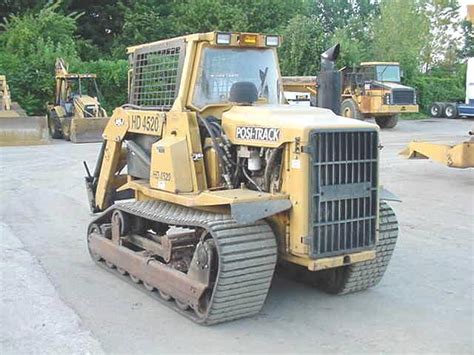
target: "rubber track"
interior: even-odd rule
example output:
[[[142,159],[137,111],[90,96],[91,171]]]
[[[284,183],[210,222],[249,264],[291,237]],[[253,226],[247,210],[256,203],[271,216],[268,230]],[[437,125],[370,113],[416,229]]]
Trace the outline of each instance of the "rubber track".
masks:
[[[95,219],[92,223],[100,223],[112,210],[116,209],[151,220],[175,226],[190,227],[200,227],[206,229],[214,239],[218,253],[219,267],[207,314],[199,318],[192,310],[183,311],[176,307],[175,302],[161,302],[196,322],[209,325],[254,315],[260,311],[266,298],[272,279],[277,259],[277,249],[275,236],[268,224],[262,220],[250,225],[240,225],[229,215],[206,212],[180,206],[161,201],[135,201],[116,204]]]
[[[395,247],[398,235],[398,223],[395,214],[389,205],[382,201],[380,205],[379,238],[376,245],[376,259],[369,261],[356,263],[348,267],[345,283],[339,294],[345,294],[360,291],[376,285],[380,282],[387,268]]]

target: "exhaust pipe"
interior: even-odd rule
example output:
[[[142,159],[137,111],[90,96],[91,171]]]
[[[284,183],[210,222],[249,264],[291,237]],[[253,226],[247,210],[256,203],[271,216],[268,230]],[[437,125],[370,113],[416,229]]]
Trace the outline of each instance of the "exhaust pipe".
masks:
[[[341,73],[336,69],[335,62],[339,55],[341,45],[337,44],[321,54],[321,68],[317,78],[317,83],[318,87],[317,94],[317,106],[319,107],[331,109],[335,113],[339,115],[340,114],[341,92]]]

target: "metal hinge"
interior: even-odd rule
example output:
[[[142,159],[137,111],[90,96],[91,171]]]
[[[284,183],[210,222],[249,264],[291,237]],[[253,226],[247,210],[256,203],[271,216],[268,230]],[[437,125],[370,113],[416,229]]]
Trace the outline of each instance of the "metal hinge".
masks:
[[[310,145],[306,146],[301,146],[301,151],[302,153],[306,153],[312,155],[315,153],[315,147]]]
[[[301,237],[301,243],[305,245],[310,245],[310,237],[306,236],[307,237]]]

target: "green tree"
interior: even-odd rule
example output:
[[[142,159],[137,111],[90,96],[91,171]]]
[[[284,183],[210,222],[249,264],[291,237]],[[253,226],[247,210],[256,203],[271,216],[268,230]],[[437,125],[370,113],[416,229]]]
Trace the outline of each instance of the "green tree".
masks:
[[[332,33],[339,29],[345,28],[347,24],[355,19],[359,19],[366,23],[367,23],[379,13],[379,4],[377,1],[365,0],[314,0],[311,6],[311,14],[317,17],[324,29],[328,33]]]
[[[318,19],[314,16],[309,17],[298,15],[291,19],[283,34],[284,38],[280,52],[281,70],[284,75],[316,75],[320,65],[320,55],[325,49],[326,43],[326,39],[324,30]]]
[[[122,30],[114,37],[112,53],[114,58],[124,58],[126,47],[142,43],[149,42],[172,37],[176,35],[175,26],[175,19],[172,12],[176,5],[176,1],[172,0],[164,0],[159,2],[152,0],[137,0],[129,3],[125,1],[120,1],[117,6],[123,15]]]
[[[429,71],[433,66],[442,65],[453,66],[459,59],[458,53],[462,45],[461,22],[458,15],[459,5],[456,0],[426,0],[420,5],[421,12],[429,22],[429,31],[422,52],[422,66],[424,71]]]
[[[374,27],[374,33],[373,48],[374,60],[391,61],[399,61],[408,79],[412,77],[421,69],[422,57],[422,52],[429,37],[429,21],[425,13],[417,2],[413,0],[383,0],[381,3],[381,14]]]
[[[80,57],[84,60],[89,60],[102,58],[109,55],[113,47],[115,37],[122,32],[126,6],[119,6],[117,0],[83,0],[79,1],[69,0],[63,0],[62,8],[65,13],[73,11],[83,14],[77,21],[76,40]],[[127,3],[135,3],[132,1],[127,1]]]
[[[331,43],[339,43],[341,47],[340,55],[337,63],[339,67],[359,65],[361,62],[370,60],[373,56],[371,47],[367,44],[372,42],[373,34],[372,22],[368,23],[359,18],[354,18],[343,28],[336,29],[331,39]]]
[[[3,23],[5,19],[12,15],[22,15],[28,12],[32,12],[41,10],[48,2],[48,0],[4,0],[0,2],[0,23]]]
[[[290,1],[286,0],[234,0],[229,1],[236,8],[240,9],[247,19],[247,27],[235,30],[240,31],[259,32],[268,33],[278,33],[282,32],[292,18],[298,15],[304,15],[309,13],[309,2],[305,0],[294,0]]]
[[[466,58],[470,57],[474,57],[474,26],[472,22],[466,20],[462,22],[461,26],[463,34],[463,41],[462,48],[460,54],[462,57]]]
[[[11,16],[2,26],[4,31],[0,33],[0,73],[7,75],[13,99],[18,101],[29,114],[42,114],[45,110],[44,106],[46,101],[51,99],[54,93],[54,65],[57,57],[63,57],[69,61],[78,60],[74,39],[76,15],[66,16],[58,12],[59,3],[47,6],[36,13],[28,13],[23,16]]]
[[[226,31],[238,31],[248,27],[248,19],[241,7],[235,5],[232,1],[218,0],[202,0],[196,1],[190,0],[183,2],[177,6],[174,15],[176,19],[176,31],[183,34],[199,32],[205,32],[217,30]]]

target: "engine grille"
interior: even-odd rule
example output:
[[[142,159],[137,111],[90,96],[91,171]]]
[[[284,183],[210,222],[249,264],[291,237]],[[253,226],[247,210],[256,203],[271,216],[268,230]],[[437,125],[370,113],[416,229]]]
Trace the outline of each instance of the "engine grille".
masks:
[[[401,89],[403,90],[393,90],[392,93],[392,104],[415,104],[415,94],[414,90],[407,90]]]
[[[312,165],[311,174],[310,233],[309,240],[311,258],[336,255],[370,248],[375,244],[376,234],[376,225],[378,210],[377,193],[378,185],[377,181],[378,175],[378,133],[373,130],[360,130],[356,131],[313,131],[310,135],[310,152]]]

